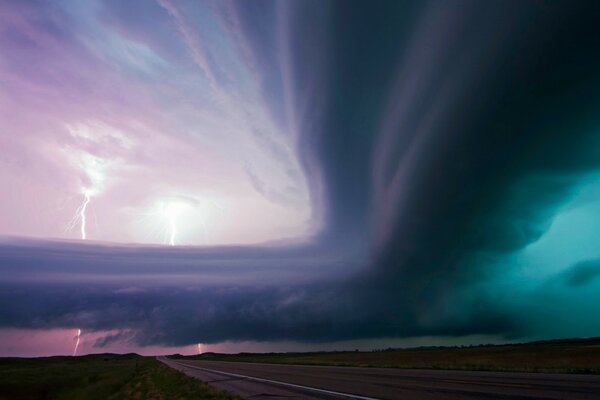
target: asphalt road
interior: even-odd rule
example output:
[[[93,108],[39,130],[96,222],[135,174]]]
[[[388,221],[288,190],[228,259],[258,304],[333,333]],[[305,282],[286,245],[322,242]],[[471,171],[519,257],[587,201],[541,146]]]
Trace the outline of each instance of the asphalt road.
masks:
[[[570,400],[589,399],[600,400],[600,376],[594,375],[514,373],[425,370],[405,370],[401,369],[307,366],[211,361],[170,360],[160,357],[163,362],[190,375],[245,398],[260,399],[334,399],[363,398],[420,400],[509,399],[566,399]]]

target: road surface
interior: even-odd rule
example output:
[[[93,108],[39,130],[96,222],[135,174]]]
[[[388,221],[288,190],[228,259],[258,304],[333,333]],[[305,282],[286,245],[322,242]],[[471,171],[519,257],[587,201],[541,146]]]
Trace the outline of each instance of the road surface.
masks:
[[[600,400],[600,376],[593,375],[518,373],[395,369],[288,365],[230,362],[185,360],[173,360],[159,357],[166,364],[210,384],[245,398],[258,399],[378,399],[439,400],[491,399],[495,400],[558,399],[578,400],[583,399]]]

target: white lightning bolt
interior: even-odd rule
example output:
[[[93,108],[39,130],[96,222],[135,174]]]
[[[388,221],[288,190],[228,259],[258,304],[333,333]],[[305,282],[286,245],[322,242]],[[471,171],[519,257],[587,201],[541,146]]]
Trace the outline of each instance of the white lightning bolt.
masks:
[[[77,225],[79,225],[80,236],[83,241],[88,237],[87,227],[89,219],[87,214],[91,200],[102,193],[106,188],[107,174],[114,161],[96,156],[88,153],[75,152],[68,155],[73,159],[72,164],[82,172],[80,178],[81,184],[79,192],[83,195],[83,200],[77,209],[73,218],[66,229],[71,230]]]
[[[206,223],[210,216],[211,212],[223,209],[214,200],[203,198],[199,196],[185,195],[169,195],[156,199],[153,203],[149,203],[146,207],[146,212],[136,214],[144,233],[149,240],[156,241],[165,245],[176,246],[183,244],[187,240],[200,232],[206,237]]]
[[[169,244],[172,246],[176,245],[175,244],[175,239],[177,231],[175,220],[173,216],[170,216],[169,220],[170,232],[170,237]]]
[[[79,209],[79,215],[81,222],[81,236],[82,240],[86,240],[86,210],[89,203],[91,199],[91,196],[90,192],[86,190],[84,194],[84,201],[82,205]]]
[[[168,226],[168,241],[164,240],[170,245],[174,247],[176,243],[177,229],[177,220],[181,213],[187,209],[189,205],[183,202],[179,201],[169,201],[167,204],[163,203],[161,208],[162,216],[166,219]]]
[[[80,206],[77,209],[74,216],[68,225],[66,230],[72,230],[78,223],[80,226],[80,235],[82,240],[86,240],[87,236],[86,225],[87,227],[87,216],[86,212],[92,197],[92,191],[90,190],[84,189],[83,192],[84,199]]]
[[[77,332],[76,338],[76,342],[75,347],[73,352],[73,356],[76,356],[77,350],[80,342],[81,330],[82,329],[78,329]]]
[[[198,343],[197,346],[197,348],[198,354],[202,354],[202,344]]]

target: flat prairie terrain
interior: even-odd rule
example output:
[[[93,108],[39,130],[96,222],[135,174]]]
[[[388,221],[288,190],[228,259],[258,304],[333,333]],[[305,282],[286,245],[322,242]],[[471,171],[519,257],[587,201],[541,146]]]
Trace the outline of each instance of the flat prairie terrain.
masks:
[[[456,370],[522,372],[600,374],[600,338],[587,339],[560,340],[509,345],[492,345],[465,347],[426,347],[410,349],[393,349],[369,352],[348,351],[344,352],[286,353],[273,353],[261,354],[243,353],[232,355],[209,353],[197,356],[179,357],[186,359],[290,364],[301,365],[355,366],[362,367],[380,367],[414,369],[433,369]]]
[[[52,357],[27,359],[23,358],[0,358],[0,399],[36,400],[41,399],[88,399],[92,400],[139,399],[214,399],[227,400],[237,398],[178,372],[157,361],[154,357],[143,357],[136,355],[118,355],[106,354],[75,357]]]

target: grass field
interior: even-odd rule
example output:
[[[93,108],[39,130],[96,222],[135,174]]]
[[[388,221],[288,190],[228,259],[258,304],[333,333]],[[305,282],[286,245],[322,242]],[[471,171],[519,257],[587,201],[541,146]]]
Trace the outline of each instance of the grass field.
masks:
[[[133,399],[237,399],[237,398],[184,375],[166,366],[153,358],[134,355],[93,355],[78,357],[54,357],[30,359],[10,358],[0,358],[0,399],[20,399],[24,400],[43,399],[96,399],[100,400]]]
[[[191,359],[275,363],[305,365],[323,365],[346,366],[460,370],[493,371],[534,372],[600,374],[600,338],[576,340],[561,340],[511,345],[462,347],[445,347],[390,350],[371,352],[341,352],[253,354],[247,353],[232,355],[209,353],[198,356],[182,357]]]

